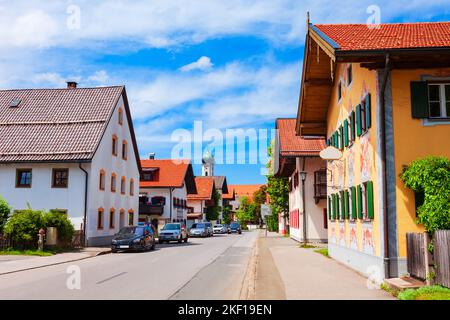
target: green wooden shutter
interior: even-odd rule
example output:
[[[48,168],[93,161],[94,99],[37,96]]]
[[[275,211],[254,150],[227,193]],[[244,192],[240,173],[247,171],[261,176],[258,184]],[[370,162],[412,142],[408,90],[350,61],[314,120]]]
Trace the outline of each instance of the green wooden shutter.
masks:
[[[368,181],[366,185],[367,207],[368,206],[367,210],[368,218],[370,219],[374,219],[374,206],[373,187],[373,183],[372,181]]]
[[[423,81],[410,81],[411,95],[411,104],[412,118],[427,118],[429,115],[428,87],[427,82]]]
[[[337,219],[336,218],[336,213],[337,215],[336,208],[336,194],[334,194],[332,195],[333,211],[333,220]]]
[[[344,143],[345,147],[348,147],[349,143],[348,128],[349,123],[347,119],[344,122]]]
[[[357,217],[357,204],[356,189],[355,187],[351,187],[351,192],[352,204],[352,219],[356,219]]]
[[[335,131],[334,136],[335,141],[335,145],[333,145],[337,148],[339,148],[338,133],[338,131]]]
[[[332,209],[331,196],[328,196],[328,209],[327,211],[328,215],[328,219],[331,220]]]
[[[349,191],[347,190],[344,191],[345,207],[345,219],[349,219]]]
[[[361,185],[358,185],[357,188],[357,199],[358,209],[357,207],[358,213],[358,219],[363,219],[363,214],[362,209],[363,211],[362,194],[362,190]]]
[[[339,129],[339,149],[343,150],[344,148],[344,139],[343,126],[341,125]]]
[[[361,105],[357,105],[356,110],[356,130],[358,138],[362,133],[361,122]]]
[[[326,146],[327,146],[331,145],[329,143],[329,139],[326,139]]]
[[[352,111],[350,118],[351,124],[350,122],[351,130],[351,140],[354,141],[355,139],[355,111]]]
[[[366,127],[368,130],[371,126],[371,97],[370,93],[366,96],[365,100],[365,104],[366,112],[365,111],[366,119]]]

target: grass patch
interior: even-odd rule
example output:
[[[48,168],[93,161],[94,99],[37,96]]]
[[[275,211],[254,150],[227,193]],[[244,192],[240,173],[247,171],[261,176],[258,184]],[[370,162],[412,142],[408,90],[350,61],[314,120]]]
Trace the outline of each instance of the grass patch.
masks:
[[[321,254],[326,257],[329,258],[329,256],[328,249],[326,248],[321,248],[313,251],[320,254]]]
[[[436,285],[432,286],[422,287],[418,289],[408,289],[401,292],[397,296],[399,300],[450,300],[450,289]]]
[[[0,252],[0,255],[18,255],[37,256],[50,256],[54,255],[54,253],[46,251],[30,250],[18,250],[9,249],[5,250],[1,250]]]
[[[392,296],[397,297],[399,292],[398,290],[392,288],[387,284],[383,282],[380,286],[380,290],[381,289],[392,295]]]
[[[303,243],[298,246],[301,248],[309,249],[313,248],[317,248],[317,247],[313,245],[307,244],[306,244]]]

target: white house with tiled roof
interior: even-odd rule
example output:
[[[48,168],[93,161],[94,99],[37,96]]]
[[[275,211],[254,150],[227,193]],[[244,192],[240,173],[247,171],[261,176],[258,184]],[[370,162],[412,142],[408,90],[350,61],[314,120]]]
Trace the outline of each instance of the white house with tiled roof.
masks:
[[[88,88],[76,88],[76,84],[70,83],[67,89],[44,89],[0,90],[0,195],[7,200],[14,210],[26,209],[28,203],[33,209],[58,210],[68,215],[77,230],[83,230],[89,246],[108,245],[112,236],[123,226],[138,224],[138,206],[140,162],[126,92],[124,86]]]

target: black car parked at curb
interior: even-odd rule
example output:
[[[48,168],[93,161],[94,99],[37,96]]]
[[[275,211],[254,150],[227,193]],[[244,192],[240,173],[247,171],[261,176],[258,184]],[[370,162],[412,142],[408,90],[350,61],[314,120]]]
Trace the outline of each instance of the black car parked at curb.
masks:
[[[240,223],[236,222],[232,222],[230,225],[230,233],[236,233],[241,234],[242,232],[241,228]]]
[[[155,236],[152,230],[149,226],[128,226],[122,228],[114,237],[111,242],[111,252],[114,253],[120,251],[126,251],[131,250],[136,251],[140,251],[155,250]]]

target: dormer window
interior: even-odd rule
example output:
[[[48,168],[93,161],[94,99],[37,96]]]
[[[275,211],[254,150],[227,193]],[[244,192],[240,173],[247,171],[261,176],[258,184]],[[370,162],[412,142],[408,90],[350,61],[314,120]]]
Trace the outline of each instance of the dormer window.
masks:
[[[140,178],[141,181],[156,181],[157,174],[158,168],[143,168],[142,171]]]

